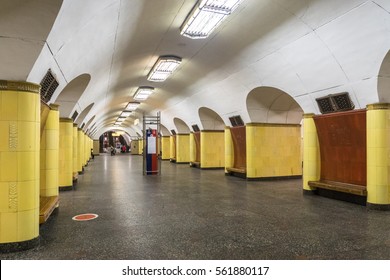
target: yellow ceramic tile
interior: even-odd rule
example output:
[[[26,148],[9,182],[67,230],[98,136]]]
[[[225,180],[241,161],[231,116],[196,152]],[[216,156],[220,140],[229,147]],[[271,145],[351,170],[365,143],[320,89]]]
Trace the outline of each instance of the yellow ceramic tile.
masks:
[[[3,120],[7,120],[14,121],[18,119],[18,92],[12,91],[3,91],[2,98],[2,102],[0,110],[1,118]]]
[[[35,159],[36,153],[32,152],[18,152],[17,156],[18,166],[18,171],[19,169],[18,176],[18,181],[27,181],[36,179],[35,176]]]
[[[18,240],[30,240],[37,237],[35,233],[35,225],[34,210],[30,210],[28,211],[23,211],[18,213]]]
[[[0,182],[0,212],[8,212],[9,206],[9,183],[4,182]]]
[[[36,121],[36,111],[39,111],[36,104],[37,100],[39,97],[39,95],[34,93],[23,92],[19,92],[18,95],[18,120],[25,121]]]
[[[7,121],[0,121],[0,152],[4,151],[5,152],[9,151],[9,122]]]
[[[28,181],[24,182],[19,182],[18,185],[18,210],[21,211],[31,210],[37,208],[35,207],[39,207],[39,201],[36,200],[35,193],[35,182],[33,181]]]
[[[4,243],[15,242],[20,241],[17,236],[18,230],[18,213],[10,212],[2,212],[0,215],[0,243]]]
[[[3,152],[1,153],[0,162],[0,177],[3,182],[11,182],[18,181],[18,163],[17,156],[18,152]]]
[[[387,166],[377,166],[376,169],[376,177],[377,187],[380,186],[388,186],[389,184],[389,177],[388,170]]]
[[[59,144],[59,135],[58,130],[46,130],[45,135],[46,133],[46,149],[51,150],[55,149],[58,150]]]
[[[375,202],[372,203],[379,204],[390,204],[390,202],[388,192],[388,185],[386,186],[377,186],[376,189],[376,197]]]
[[[36,128],[36,124],[33,122],[18,122],[18,150],[21,151],[33,151],[36,149],[37,145],[36,141],[39,141],[36,136],[37,134]]]

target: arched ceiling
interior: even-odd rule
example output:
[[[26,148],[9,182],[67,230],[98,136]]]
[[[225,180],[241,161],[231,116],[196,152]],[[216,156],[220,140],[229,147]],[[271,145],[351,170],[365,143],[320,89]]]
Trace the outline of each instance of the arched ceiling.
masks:
[[[225,126],[225,124],[220,116],[214,111],[210,109],[205,107],[201,107],[200,109],[199,107],[199,117],[201,121],[203,129],[206,130],[224,130]]]
[[[78,76],[72,80],[64,87],[55,100],[55,103],[60,105],[60,113],[61,117],[70,117],[76,110],[80,115],[81,110],[80,106],[76,106],[81,97],[88,85],[92,77],[88,74],[83,74]]]
[[[174,118],[173,121],[175,125],[177,133],[181,134],[185,134],[190,133],[190,129],[186,123],[182,120],[178,118]]]
[[[26,1],[5,0],[7,9],[0,10],[0,56],[7,66],[1,65],[0,79],[26,79],[31,82],[39,83],[48,68],[52,69],[60,84],[54,95],[54,99],[77,77],[86,73],[92,78],[77,102],[81,109],[95,103],[89,114],[94,115],[97,128],[95,134],[112,126],[116,118],[124,109],[139,86],[154,86],[156,92],[138,107],[137,113],[154,114],[160,110],[164,125],[170,129],[174,128],[173,118],[178,117],[188,124],[199,123],[198,109],[202,107],[212,108],[227,123],[230,116],[241,115],[245,123],[251,121],[245,98],[251,90],[258,87],[273,87],[288,93],[306,113],[319,113],[314,98],[338,92],[348,92],[357,108],[363,108],[368,104],[388,99],[378,92],[378,74],[384,58],[390,48],[390,7],[388,0],[243,0],[240,6],[206,39],[194,40],[181,36],[179,29],[196,0],[134,0],[130,1],[112,0],[64,0],[57,17],[54,8],[59,6],[60,1],[48,0]],[[159,55],[169,55],[181,56],[182,62],[176,72],[163,83],[148,82],[146,77]],[[26,22],[26,5],[34,9],[35,17],[31,24]],[[8,36],[2,26],[25,32],[20,41],[18,31]],[[51,10],[51,20],[45,18],[40,13]],[[123,125],[131,126],[136,117],[130,117]],[[31,44],[27,35],[39,33]],[[56,18],[49,35],[47,26]],[[39,18],[43,18],[45,29],[39,26]],[[17,43],[7,45],[12,39]]]
[[[44,45],[47,37],[57,16],[62,4],[62,0],[39,0],[35,1],[29,0],[0,0],[0,79],[7,80],[26,80]]]
[[[276,88],[268,87],[258,87],[249,92],[247,99],[247,108],[251,122],[260,123],[283,123],[300,124],[303,115],[303,111],[297,102],[288,94]]]

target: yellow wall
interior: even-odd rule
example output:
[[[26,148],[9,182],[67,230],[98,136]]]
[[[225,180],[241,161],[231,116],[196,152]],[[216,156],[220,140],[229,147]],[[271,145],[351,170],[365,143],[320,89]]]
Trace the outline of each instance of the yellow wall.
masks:
[[[58,179],[59,175],[58,171],[59,155],[59,115],[58,106],[51,105],[52,108],[49,113],[47,119],[42,136],[40,146],[40,196],[48,197],[51,196],[58,196],[58,186],[59,188]]]
[[[190,160],[190,134],[177,134],[176,137],[176,162],[179,163],[188,163]]]
[[[170,137],[168,136],[165,136],[161,137],[161,144],[162,154],[161,159],[165,160],[169,160],[170,158]]]
[[[137,140],[132,140],[131,145],[131,154],[138,155],[142,155],[143,147],[143,140],[141,139]]]
[[[316,127],[313,118],[314,114],[305,114],[303,120],[303,132],[304,130],[303,139],[303,189],[306,191],[311,191],[315,189],[311,187],[308,184],[309,181],[318,181],[320,178],[320,165],[321,167],[320,158],[320,154],[319,145]]]
[[[170,136],[170,159],[172,159],[176,160],[176,146],[175,141],[176,135],[174,136]]]
[[[78,171],[79,173],[83,172],[84,162],[84,138],[83,136],[84,134],[80,128],[78,128]]]
[[[39,189],[40,117],[40,104],[39,85],[27,83],[0,81],[0,243],[4,244],[34,240],[38,242],[39,228]]]
[[[224,135],[224,139],[225,145],[224,143],[225,149],[225,173],[228,173],[226,169],[226,168],[233,167],[234,163],[234,149],[230,128],[226,126]]]
[[[59,187],[71,187],[73,184],[73,120],[69,118],[60,118],[60,126],[59,149]]]
[[[98,140],[93,140],[93,154],[95,155],[99,155],[100,151],[100,141]]]
[[[78,133],[77,124],[73,124],[73,162],[72,166],[73,172],[73,180],[77,180],[78,176],[79,167],[78,150]]]
[[[137,142],[139,143],[138,148],[138,154],[141,155],[142,155],[143,151],[143,140],[141,139]]]
[[[390,104],[374,104],[368,105],[367,118],[367,200],[368,204],[382,206],[390,206],[390,157],[389,159],[390,151]]]
[[[201,139],[200,144],[201,154],[200,159],[201,157],[201,168],[215,168],[224,167],[225,163],[225,138],[224,131],[202,131],[200,139]]]
[[[246,125],[246,139],[247,161],[247,178],[279,177],[286,176],[295,176],[302,175],[301,154],[300,150],[301,146],[300,125],[276,124],[261,124],[254,123]]]

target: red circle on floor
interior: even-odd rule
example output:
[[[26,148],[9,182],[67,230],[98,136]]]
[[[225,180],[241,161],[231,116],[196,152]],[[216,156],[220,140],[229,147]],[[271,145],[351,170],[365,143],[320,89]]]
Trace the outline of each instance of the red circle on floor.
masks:
[[[99,216],[97,214],[87,213],[88,214],[83,214],[77,215],[72,218],[72,220],[79,221],[86,221],[95,219]]]

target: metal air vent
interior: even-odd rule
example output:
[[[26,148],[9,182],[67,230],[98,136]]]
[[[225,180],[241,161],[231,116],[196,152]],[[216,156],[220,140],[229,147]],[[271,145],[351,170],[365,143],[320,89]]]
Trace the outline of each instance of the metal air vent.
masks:
[[[344,93],[340,93],[329,95],[325,97],[321,97],[316,99],[318,105],[321,113],[324,114],[343,111],[353,110],[355,106],[349,96],[348,92],[342,92]]]
[[[199,132],[200,130],[198,126],[199,125],[194,124],[196,125],[192,125],[192,127],[194,132]]]
[[[49,102],[55,91],[59,85],[59,84],[55,77],[51,71],[51,69],[49,69],[46,74],[42,80],[40,84],[41,86],[41,100],[47,103]]]
[[[78,115],[78,113],[79,112],[75,111],[72,116],[71,118],[73,119],[73,123],[74,122]]]
[[[238,114],[237,116],[235,116],[229,117],[229,119],[231,123],[231,124],[233,127],[240,126],[244,126],[244,123],[242,119]]]

